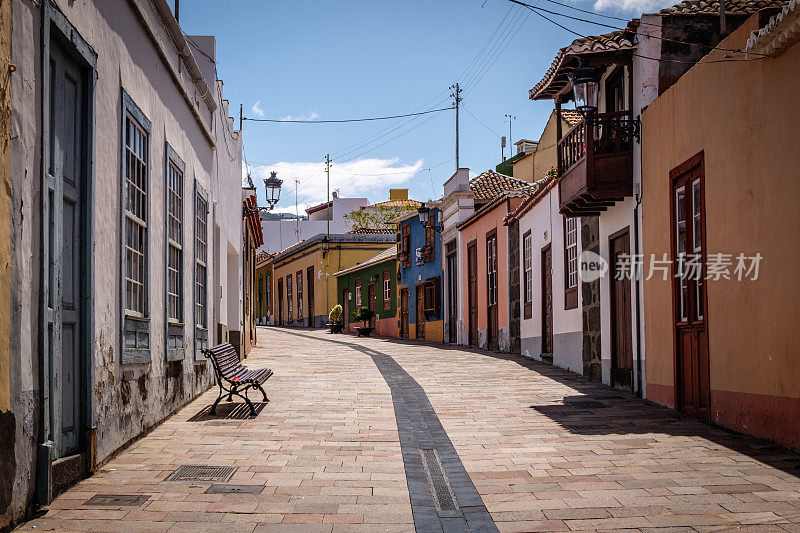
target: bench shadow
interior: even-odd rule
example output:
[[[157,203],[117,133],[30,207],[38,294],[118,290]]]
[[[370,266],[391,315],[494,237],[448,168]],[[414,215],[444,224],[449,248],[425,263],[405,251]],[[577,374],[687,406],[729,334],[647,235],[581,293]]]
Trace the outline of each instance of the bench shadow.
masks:
[[[603,435],[664,434],[672,436],[699,437],[707,440],[713,444],[744,455],[794,476],[800,477],[800,454],[771,442],[693,418],[671,409],[633,395],[561,368],[515,354],[493,352],[482,349],[455,345],[429,343],[415,340],[378,337],[381,342],[406,345],[423,344],[436,347],[444,351],[468,352],[515,363],[525,370],[548,378],[572,389],[578,393],[565,396],[557,394],[531,395],[529,408],[547,417],[566,432],[579,435]],[[648,447],[647,443],[627,443],[630,448]]]
[[[197,413],[187,420],[190,422],[199,422],[219,420],[252,420],[258,417],[269,402],[258,402],[252,401],[256,414],[252,415],[249,408],[245,403],[227,402],[223,402],[218,405],[214,415],[210,414],[211,404],[204,407]]]

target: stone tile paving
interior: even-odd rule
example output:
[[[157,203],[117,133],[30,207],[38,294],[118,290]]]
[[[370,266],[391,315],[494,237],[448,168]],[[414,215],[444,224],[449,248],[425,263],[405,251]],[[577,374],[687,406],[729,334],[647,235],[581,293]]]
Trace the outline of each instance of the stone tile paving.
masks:
[[[419,386],[499,531],[800,531],[800,457],[783,449],[691,420],[559,369],[512,356],[397,340],[330,336],[326,332],[259,328],[259,345],[245,363],[254,367],[270,366],[276,373],[266,386],[270,401],[253,420],[241,420],[201,416],[217,395],[212,389],[53,502],[45,515],[19,527],[25,530],[90,531],[414,531],[414,520],[391,390],[369,352],[388,356]],[[261,494],[204,494],[214,482],[163,482],[180,465],[237,466],[228,484],[265,486]],[[84,503],[98,494],[148,494],[150,499],[137,506],[97,506]],[[329,341],[333,339],[366,347],[362,350]]]

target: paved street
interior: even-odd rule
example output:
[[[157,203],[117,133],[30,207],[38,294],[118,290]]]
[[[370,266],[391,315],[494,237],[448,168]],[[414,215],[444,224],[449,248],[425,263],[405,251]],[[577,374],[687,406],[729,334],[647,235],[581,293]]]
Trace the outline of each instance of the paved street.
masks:
[[[223,403],[216,418],[205,413],[218,393],[212,389],[54,501],[45,515],[23,525],[21,529],[72,531],[394,531],[425,530],[544,531],[603,530],[649,531],[662,528],[672,531],[800,531],[800,457],[779,448],[694,421],[558,369],[512,356],[387,339],[361,339],[319,331],[258,328],[259,344],[245,363],[254,368],[268,365],[276,374],[267,383],[268,402],[254,419],[240,419]],[[215,493],[213,481],[167,481],[181,465],[235,467],[215,484],[240,485],[233,494]],[[96,495],[145,495],[122,502],[106,500]]]

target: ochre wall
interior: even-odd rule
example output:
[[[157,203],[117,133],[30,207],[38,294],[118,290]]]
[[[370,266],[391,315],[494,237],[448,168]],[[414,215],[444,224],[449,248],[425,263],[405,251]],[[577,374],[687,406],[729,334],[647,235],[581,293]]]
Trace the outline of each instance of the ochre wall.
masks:
[[[800,285],[797,281],[800,258],[798,239],[800,228],[800,137],[797,130],[800,118],[800,46],[795,45],[777,57],[757,61],[710,63],[704,61],[721,58],[716,52],[694,67],[643,112],[643,236],[645,257],[670,253],[670,170],[702,151],[705,165],[706,253],[762,254],[758,281],[719,280],[707,282],[711,415],[713,422],[800,449],[800,359],[796,342],[800,312]],[[645,326],[647,353],[647,391],[649,399],[675,407],[675,373],[672,285],[659,277],[644,282]],[[756,24],[753,17],[719,46],[740,49]]]
[[[556,112],[553,110],[540,137],[536,152],[518,160],[513,167],[513,173],[515,178],[527,181],[534,182],[544,178],[544,173],[557,166],[557,131]],[[566,133],[570,128],[569,124],[562,120],[562,135]]]

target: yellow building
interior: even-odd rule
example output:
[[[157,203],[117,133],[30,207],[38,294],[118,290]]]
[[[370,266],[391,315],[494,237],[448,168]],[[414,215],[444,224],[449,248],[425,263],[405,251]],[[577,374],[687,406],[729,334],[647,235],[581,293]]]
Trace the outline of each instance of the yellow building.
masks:
[[[513,177],[525,181],[534,182],[544,178],[546,173],[551,169],[555,169],[557,165],[557,141],[558,135],[557,112],[553,110],[537,144],[535,149],[523,157],[513,161]],[[562,109],[561,137],[562,137],[576,124],[581,120],[581,114],[574,110]]]
[[[283,250],[275,255],[272,261],[273,277],[274,324],[302,327],[324,327],[328,321],[327,315],[330,309],[337,304],[337,282],[334,274],[369,259],[395,242],[395,235],[377,234],[362,235],[356,234],[320,234]]]
[[[274,314],[273,302],[274,298],[273,267],[273,255],[267,252],[260,252],[256,257],[255,278],[256,286],[254,298],[255,298],[255,309],[254,314],[257,325],[274,325]]]

